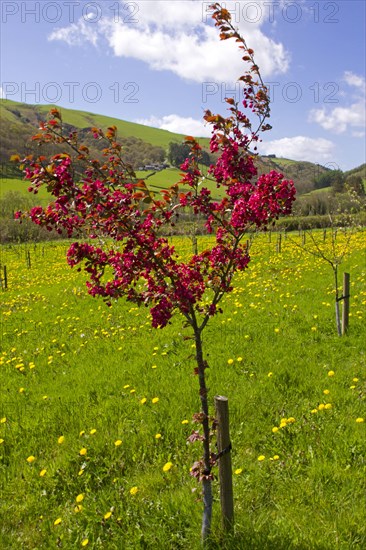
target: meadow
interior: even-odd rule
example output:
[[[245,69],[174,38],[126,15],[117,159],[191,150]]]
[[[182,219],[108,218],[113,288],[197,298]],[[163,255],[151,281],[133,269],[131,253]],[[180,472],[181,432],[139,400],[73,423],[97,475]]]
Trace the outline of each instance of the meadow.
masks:
[[[149,311],[121,300],[110,307],[86,294],[85,275],[66,265],[67,242],[2,246],[1,271],[7,266],[8,288],[1,290],[2,327],[0,429],[0,477],[1,481],[0,540],[1,549],[102,548],[110,550],[138,549],[198,549],[202,506],[199,484],[189,475],[191,464],[201,456],[201,443],[187,444],[187,438],[196,427],[191,416],[199,410],[198,381],[194,374],[193,341],[178,315],[165,330],[151,329]],[[340,339],[335,328],[333,274],[326,263],[309,255],[293,243],[302,243],[301,235],[283,236],[281,252],[276,251],[277,235],[262,234],[253,238],[250,267],[236,278],[233,292],[225,297],[222,313],[211,320],[204,334],[204,348],[210,367],[207,372],[211,401],[218,394],[229,397],[235,508],[235,531],[231,536],[220,531],[219,483],[215,480],[212,548],[246,550],[342,550],[366,547],[366,419],[365,403],[366,279],[365,230],[352,239],[352,248],[341,268],[351,274],[350,324],[348,333]],[[173,238],[182,255],[191,253],[190,239]],[[206,236],[198,239],[199,250],[208,245]]]

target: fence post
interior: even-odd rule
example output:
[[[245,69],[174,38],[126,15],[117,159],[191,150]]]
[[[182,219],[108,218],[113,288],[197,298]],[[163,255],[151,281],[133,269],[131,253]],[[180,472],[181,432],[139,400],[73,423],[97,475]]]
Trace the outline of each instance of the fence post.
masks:
[[[220,489],[220,497],[223,529],[227,532],[234,528],[234,510],[233,497],[232,476],[231,453],[231,446],[229,426],[229,417],[228,398],[223,396],[214,396],[217,425],[217,442],[219,458],[218,462]]]
[[[4,265],[3,268],[3,275],[4,289],[7,290],[8,286],[7,269],[6,265]]]
[[[343,273],[343,298],[342,321],[342,336],[347,332],[349,323],[349,317],[350,295],[350,273]]]
[[[281,249],[282,237],[281,232],[278,237],[277,244],[277,252],[280,253],[281,253]]]

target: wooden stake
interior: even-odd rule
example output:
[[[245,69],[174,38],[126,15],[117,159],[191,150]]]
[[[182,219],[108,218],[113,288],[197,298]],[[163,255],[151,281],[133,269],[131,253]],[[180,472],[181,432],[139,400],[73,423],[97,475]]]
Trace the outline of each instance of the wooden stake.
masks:
[[[347,332],[349,323],[349,318],[350,296],[350,273],[344,273],[343,278],[343,299],[342,322],[342,336]]]
[[[7,272],[7,268],[5,264],[3,268],[4,280],[4,289],[6,290],[8,286]]]
[[[281,247],[282,237],[281,232],[278,237],[277,246],[277,252],[280,253],[281,253]]]
[[[223,453],[218,460],[220,488],[220,497],[222,516],[223,529],[227,532],[233,528],[234,522],[234,508],[233,499],[232,476],[231,453],[231,445],[229,427],[229,419],[228,398],[221,396],[215,396],[214,400],[215,402],[216,417],[218,425],[217,428],[217,438],[218,454]]]

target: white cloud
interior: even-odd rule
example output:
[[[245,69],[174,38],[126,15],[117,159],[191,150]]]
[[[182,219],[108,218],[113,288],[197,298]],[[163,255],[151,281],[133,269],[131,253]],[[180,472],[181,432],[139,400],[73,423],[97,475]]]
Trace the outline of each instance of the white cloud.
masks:
[[[297,136],[293,137],[286,137],[281,139],[259,143],[258,148],[260,154],[276,154],[277,157],[282,157],[294,160],[314,162],[315,163],[322,163],[331,160],[334,154],[333,152],[335,147],[334,143],[324,138],[313,138],[302,136]]]
[[[309,121],[318,123],[323,128],[337,134],[345,133],[349,127],[358,128],[364,128],[366,120],[365,105],[363,100],[361,100],[356,102],[348,107],[337,107],[332,110],[328,111],[325,108],[321,109],[314,109],[310,111],[309,117]]]
[[[134,121],[137,123],[154,127],[185,135],[191,135],[197,137],[211,137],[211,126],[207,125],[206,126],[202,120],[193,119],[192,117],[182,117],[176,114],[162,116],[161,118],[153,116],[147,119],[139,119]]]
[[[353,137],[360,138],[364,138],[366,134],[366,132],[364,131],[353,131],[352,134]]]
[[[90,43],[94,46],[96,46],[98,41],[98,30],[85,20],[81,18],[78,23],[74,23],[67,27],[62,28],[54,30],[48,37],[48,41],[53,41],[57,40],[65,42],[70,46],[80,46],[86,43]]]
[[[50,35],[49,40],[62,40],[71,45],[79,45],[86,42],[96,45],[99,38],[105,39],[115,56],[135,59],[145,62],[152,70],[168,70],[185,79],[201,82],[208,80],[216,82],[235,82],[243,72],[243,64],[238,46],[233,40],[219,41],[218,31],[212,24],[208,9],[209,3],[198,0],[176,0],[169,2],[162,0],[136,2],[139,9],[133,18],[120,17],[116,22],[111,17],[103,18],[92,26],[82,19],[76,24],[55,31]],[[289,65],[289,54],[282,44],[266,36],[260,28],[265,18],[268,2],[261,1],[256,3],[260,8],[256,19],[253,13],[248,20],[243,11],[247,7],[246,16],[252,13],[248,10],[254,3],[249,0],[243,0],[233,5],[233,21],[245,37],[248,44],[256,53],[256,61],[264,78],[276,73],[285,73]]]
[[[323,109],[312,109],[309,114],[309,121],[317,123],[323,128],[335,134],[341,134],[352,129],[352,137],[360,137],[366,125],[365,94],[365,78],[350,71],[344,71],[343,80],[349,86],[356,89],[355,94],[341,94],[343,102],[348,96],[349,100],[349,105],[335,107],[332,109],[321,108]]]
[[[348,85],[363,89],[364,91],[366,85],[364,77],[353,73],[350,71],[345,71],[343,79]]]

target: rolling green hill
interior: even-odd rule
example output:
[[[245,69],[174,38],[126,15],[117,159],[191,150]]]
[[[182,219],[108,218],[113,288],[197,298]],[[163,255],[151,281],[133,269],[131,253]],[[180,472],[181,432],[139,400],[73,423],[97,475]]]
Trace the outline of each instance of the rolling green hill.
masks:
[[[135,168],[140,166],[140,159],[145,158],[149,161],[157,152],[156,148],[160,148],[160,156],[166,155],[169,143],[174,142],[182,142],[186,136],[164,130],[88,112],[58,107],[62,114],[63,120],[67,128],[79,130],[82,138],[91,149],[91,155],[99,152],[86,130],[94,126],[105,130],[108,126],[115,125],[118,130],[118,136],[128,154],[127,161],[131,163],[136,160]],[[37,131],[40,121],[45,120],[47,114],[54,105],[32,105],[2,99],[0,103],[0,114],[1,118],[0,137],[2,144],[0,155],[0,165],[2,178],[15,178],[20,179],[22,175],[9,160],[11,155],[16,154],[24,155],[32,153],[35,149],[35,145],[31,142],[31,136]],[[311,192],[314,188],[314,179],[328,169],[310,162],[271,157],[256,157],[259,173],[274,170],[281,171],[286,178],[294,180],[298,195]],[[163,170],[154,175],[148,182],[157,186],[163,186],[176,181],[178,173]],[[2,193],[8,190],[14,190],[21,185],[14,182],[14,189],[11,182],[3,180]],[[201,145],[208,150],[209,144],[209,138],[199,138]]]

